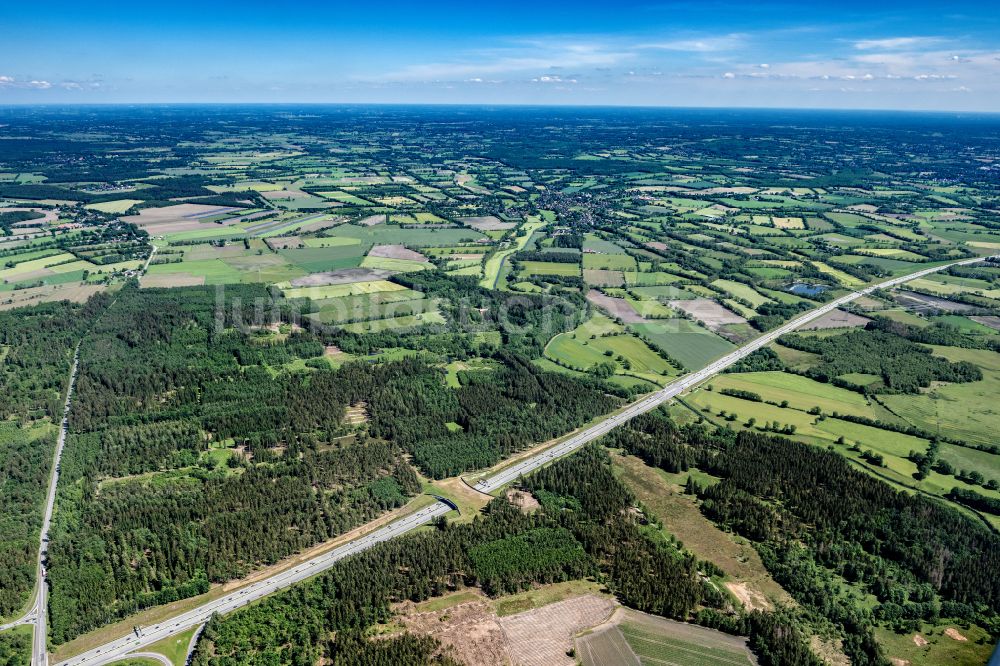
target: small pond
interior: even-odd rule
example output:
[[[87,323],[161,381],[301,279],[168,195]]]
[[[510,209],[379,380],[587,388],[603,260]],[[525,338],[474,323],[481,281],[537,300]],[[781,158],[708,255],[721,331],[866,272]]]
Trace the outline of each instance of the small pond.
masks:
[[[829,288],[827,285],[819,284],[810,284],[802,282],[797,282],[788,287],[787,291],[797,295],[809,297],[820,295]]]

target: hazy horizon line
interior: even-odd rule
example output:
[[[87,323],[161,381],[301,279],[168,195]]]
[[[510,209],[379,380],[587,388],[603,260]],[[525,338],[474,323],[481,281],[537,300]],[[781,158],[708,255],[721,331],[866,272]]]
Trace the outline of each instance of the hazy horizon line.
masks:
[[[14,108],[147,107],[279,107],[284,106],[307,107],[404,107],[469,108],[576,109],[608,109],[627,110],[631,109],[666,110],[826,112],[853,113],[858,112],[926,114],[948,114],[1000,116],[1000,110],[914,109],[889,107],[745,106],[617,104],[569,104],[501,102],[359,102],[337,101],[182,101],[109,101],[105,102],[0,102],[0,109]]]

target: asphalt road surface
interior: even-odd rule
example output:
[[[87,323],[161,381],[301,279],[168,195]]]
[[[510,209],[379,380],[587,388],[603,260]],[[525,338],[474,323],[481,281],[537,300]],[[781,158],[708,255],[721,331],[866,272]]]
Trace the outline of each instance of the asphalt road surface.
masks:
[[[98,666],[115,661],[162,639],[206,622],[215,613],[224,614],[328,569],[341,559],[363,551],[380,542],[400,536],[449,512],[453,508],[442,500],[386,526],[370,534],[273,576],[150,627],[141,627],[138,635],[133,633],[61,662],[57,666]],[[635,416],[651,410],[686,390],[718,373],[754,351],[769,344],[779,337],[862,296],[954,266],[982,261],[981,257],[926,269],[883,282],[849,294],[799,316],[778,328],[759,337],[698,371],[685,375],[666,387],[631,404],[622,411],[550,448],[478,482],[474,487],[483,492],[491,492],[544,465],[581,447]],[[45,665],[44,644],[44,633],[36,630],[36,647],[33,664]],[[51,502],[46,513],[46,527],[51,513]],[[50,496],[54,493],[54,482],[50,488]]]

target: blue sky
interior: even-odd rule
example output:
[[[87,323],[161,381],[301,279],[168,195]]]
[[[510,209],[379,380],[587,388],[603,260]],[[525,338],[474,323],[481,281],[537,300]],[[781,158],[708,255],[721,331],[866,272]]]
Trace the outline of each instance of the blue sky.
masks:
[[[530,2],[277,2],[217,2],[123,3],[54,1],[8,3],[0,16],[0,103],[284,102],[554,104],[787,107],[983,111],[1000,111],[1000,10],[990,2],[834,2],[628,1],[552,3]]]

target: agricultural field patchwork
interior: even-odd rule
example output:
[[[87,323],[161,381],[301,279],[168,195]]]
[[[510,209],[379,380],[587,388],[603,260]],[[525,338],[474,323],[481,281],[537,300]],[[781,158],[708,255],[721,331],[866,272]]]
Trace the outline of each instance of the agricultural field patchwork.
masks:
[[[78,114],[12,107],[0,127],[0,259],[0,377],[6,390],[0,433],[0,473],[14,501],[0,503],[0,522],[18,536],[0,559],[0,618],[12,617],[30,598],[44,477],[74,348],[80,343],[80,364],[51,539],[49,645],[63,658],[121,626],[129,628],[330,544],[361,525],[454,496],[462,511],[337,565],[334,570],[216,621],[196,644],[197,663],[433,662],[440,655],[551,664],[747,664],[768,648],[801,664],[813,653],[835,663],[981,663],[997,636],[996,535],[1000,527],[1000,411],[1000,228],[995,121],[931,116],[899,124],[828,114],[593,109],[313,107],[298,112],[267,107],[150,110],[98,106]],[[594,423],[802,314],[856,290],[931,267],[942,270],[842,306],[576,452],[523,476],[492,501],[463,481]]]

